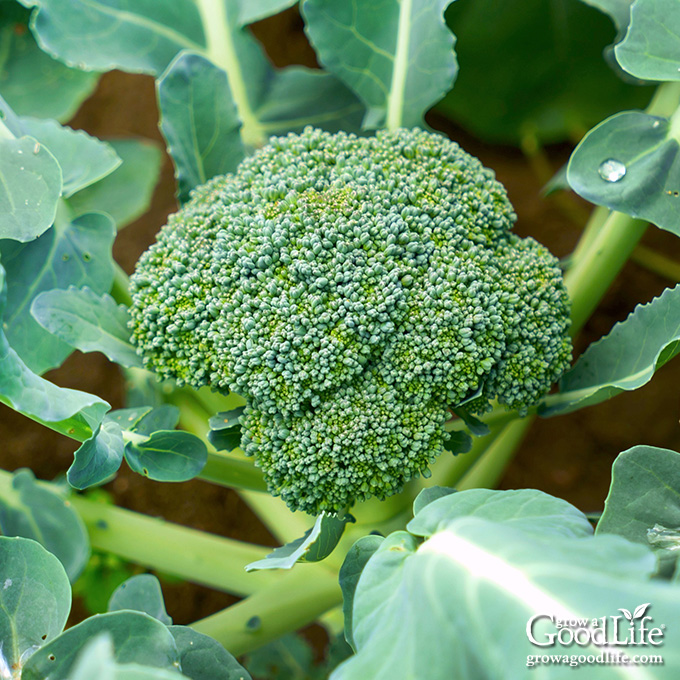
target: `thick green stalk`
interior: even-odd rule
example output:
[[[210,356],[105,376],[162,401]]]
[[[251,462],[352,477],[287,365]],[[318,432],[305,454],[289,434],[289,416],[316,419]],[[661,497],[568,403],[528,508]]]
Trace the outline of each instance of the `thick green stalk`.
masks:
[[[246,573],[244,568],[246,564],[263,558],[270,552],[268,548],[218,536],[179,525],[111,505],[90,500],[84,496],[72,495],[66,502],[72,506],[84,521],[93,547],[119,556],[145,567],[158,570],[184,579],[238,595],[248,595],[277,582],[281,578],[280,574],[270,571]],[[0,493],[9,494],[12,487],[12,474],[0,470]]]
[[[277,582],[240,602],[216,614],[196,622],[191,627],[214,638],[226,647],[233,655],[240,655],[258,647],[290,631],[311,623],[326,612],[342,602],[342,596],[336,573],[328,570],[323,563],[310,564],[300,564],[280,578]]]

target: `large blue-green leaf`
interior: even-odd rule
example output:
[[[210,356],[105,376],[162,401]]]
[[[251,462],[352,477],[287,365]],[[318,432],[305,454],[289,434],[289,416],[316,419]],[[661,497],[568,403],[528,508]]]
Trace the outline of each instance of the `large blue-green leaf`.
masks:
[[[115,421],[105,420],[89,439],[85,441],[74,454],[74,460],[67,473],[67,479],[70,485],[78,489],[83,489],[107,482],[118,470],[122,462],[124,454],[124,444],[122,432],[120,427]]]
[[[128,579],[115,590],[108,603],[108,611],[131,610],[143,612],[168,626],[172,624],[172,620],[167,613],[160,584],[157,578],[150,574],[139,574]]]
[[[678,132],[668,119],[639,112],[624,112],[615,115],[601,123],[587,134],[571,156],[567,170],[567,178],[572,189],[591,202],[649,221],[670,232],[680,235],[680,145],[677,138]]]
[[[114,68],[157,75],[161,73],[179,51],[205,46],[205,37],[197,4],[191,0],[174,0],[170,2],[159,2],[155,0],[75,0],[65,3],[61,0],[22,0],[25,4],[36,7],[31,24],[32,29],[43,49],[68,65],[91,70],[107,71]]]
[[[23,242],[32,241],[45,232],[53,224],[62,187],[62,175],[60,167],[53,155],[34,139],[26,136],[16,138],[3,129],[3,123],[0,118],[0,238],[17,240]]]
[[[671,81],[680,80],[680,4],[674,0],[636,0],[631,7],[629,27],[624,40],[615,47],[616,58],[622,67],[631,74],[641,79],[661,81]]]
[[[0,668],[4,659],[5,667],[18,668],[29,654],[61,633],[68,617],[71,604],[71,591],[68,578],[60,561],[36,542],[25,538],[0,537],[0,642]]]
[[[276,14],[289,7],[296,4],[298,0],[240,0],[240,12],[238,16],[238,23],[242,26],[247,25]]]
[[[179,659],[174,639],[165,625],[143,613],[128,611],[122,611],[93,616],[69,629],[37,651],[27,662],[22,673],[22,680],[64,680],[69,677],[73,665],[79,653],[89,641],[103,633],[109,634],[113,645],[115,662],[119,664],[137,664],[170,670],[176,670]]]
[[[196,436],[187,432],[171,430],[161,430],[153,433],[149,438],[143,438],[139,441],[134,439],[128,442],[125,449],[125,457],[129,465],[134,471],[157,481],[176,482],[192,479],[200,473],[207,461],[207,449],[204,443]]]
[[[71,69],[51,58],[39,48],[27,26],[30,12],[13,0],[1,0],[0,5],[0,52],[5,58],[0,73],[0,91],[8,103],[18,115],[30,115],[42,118],[53,118],[63,121],[70,119],[85,98],[89,96],[96,85],[98,74]]]
[[[19,536],[37,541],[58,558],[64,567],[71,582],[75,581],[86,565],[90,554],[89,538],[83,522],[67,500],[50,488],[37,484],[33,474],[30,470],[24,469],[15,473],[12,482],[12,487],[0,490],[0,528],[4,536]]]
[[[569,141],[577,138],[604,118],[624,109],[644,108],[653,94],[653,88],[632,85],[618,77],[620,66],[613,73],[610,59],[602,59],[602,50],[616,38],[611,21],[598,11],[575,0],[474,0],[455,2],[446,11],[447,24],[456,35],[456,53],[459,62],[464,65],[456,79],[455,87],[435,109],[485,140],[517,144]]]
[[[81,130],[77,131],[60,125],[55,120],[42,120],[37,118],[23,117],[20,122],[28,135],[34,138],[41,144],[46,146],[55,157],[62,170],[62,195],[67,197],[107,176],[120,165],[121,161],[109,145],[92,137]]]
[[[335,548],[343,534],[346,524],[355,521],[351,515],[347,514],[343,517],[323,513],[317,517],[314,525],[301,537],[283,546],[277,548],[263,559],[246,565],[246,571],[251,571],[265,569],[291,569],[298,562],[315,562],[325,559]]]
[[[128,326],[129,315],[126,306],[117,304],[109,294],[97,295],[87,287],[81,289],[70,286],[66,291],[61,289],[45,291],[36,296],[31,306],[31,315],[45,329],[68,345],[86,353],[96,351],[103,352],[111,361],[127,367],[141,367],[142,363],[130,341],[130,333]]]
[[[0,254],[7,273],[8,296],[4,319],[7,338],[14,349],[33,372],[42,373],[61,364],[74,349],[44,329],[30,314],[31,306],[37,295],[44,291],[55,289],[64,289],[71,285],[88,286],[100,294],[109,291],[113,280],[113,263],[111,250],[116,230],[109,216],[99,213],[90,213],[71,220],[59,217],[52,228],[37,240],[27,244],[21,244],[11,241],[0,241]]]
[[[678,544],[677,535],[680,528],[680,454],[670,450],[647,446],[636,446],[619,454],[613,466],[611,486],[605,504],[605,510],[597,526],[596,534],[617,534],[630,540],[654,548],[666,570],[676,563],[678,554]],[[671,532],[675,532],[676,540],[666,540]]]
[[[336,75],[356,93],[367,107],[364,128],[385,127],[392,128],[422,125],[423,114],[449,91],[457,74],[457,64],[453,50],[454,38],[444,22],[443,13],[452,0],[354,0],[350,3],[333,0],[303,0],[302,9],[308,34],[324,67]]]
[[[0,402],[29,417],[67,435],[84,440],[91,436],[101,422],[105,414],[110,408],[109,404],[96,396],[79,391],[58,387],[38,376],[29,369],[10,346],[4,334],[0,322]],[[0,265],[0,321],[2,322],[6,300],[5,269]]]
[[[638,306],[625,321],[616,324],[608,335],[591,345],[581,356],[573,368],[566,372],[560,380],[560,393],[546,397],[540,411],[543,416],[569,412],[604,401],[623,391],[634,390],[649,382],[655,372],[680,352],[680,285],[672,289],[666,289],[662,295],[645,305]]]
[[[184,626],[170,626],[169,629],[175,640],[179,654],[182,673],[193,680],[251,680],[251,676],[216,640]]]
[[[352,623],[353,617],[354,597],[358,581],[365,566],[370,558],[380,546],[385,537],[375,535],[369,535],[361,538],[355,542],[348,552],[339,573],[339,580],[343,596],[344,635],[346,640],[355,652],[358,651],[354,642]]]
[[[241,125],[231,93],[226,73],[204,57],[196,53],[182,52],[171,64],[157,84],[161,115],[160,126],[175,166],[180,202],[187,201],[190,190],[215,176],[233,172],[243,158],[245,153],[239,132]]]
[[[419,508],[414,517],[407,525],[407,531],[417,536],[430,536],[443,529],[455,518],[461,516],[471,516],[505,523],[511,526],[518,525],[526,532],[543,536],[562,536],[579,537],[588,536],[593,533],[591,525],[584,514],[565,501],[536,490],[522,490],[500,491],[485,489],[473,489],[460,493],[447,494]]]
[[[162,155],[158,146],[149,140],[133,139],[112,139],[108,143],[122,160],[122,164],[112,173],[100,181],[80,191],[69,198],[68,203],[75,215],[81,215],[88,212],[101,211],[110,215],[114,220],[119,230],[146,212],[150,204],[154,188],[158,181],[162,159]]]

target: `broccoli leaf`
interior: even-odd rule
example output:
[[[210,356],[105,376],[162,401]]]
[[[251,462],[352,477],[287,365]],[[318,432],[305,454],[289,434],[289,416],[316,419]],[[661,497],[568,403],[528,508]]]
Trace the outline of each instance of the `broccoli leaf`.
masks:
[[[238,18],[239,25],[244,26],[276,14],[289,7],[296,4],[298,0],[241,0],[240,5],[240,12]]]
[[[624,40],[615,47],[616,59],[625,70],[641,79],[661,81],[673,81],[680,80],[680,5],[674,0],[636,0],[631,7],[630,24]]]
[[[56,121],[25,117],[20,120],[25,132],[49,148],[62,169],[62,195],[66,197],[98,181],[112,172],[120,165],[121,161],[109,145],[94,138],[82,131],[59,125]]]
[[[124,443],[121,429],[119,425],[112,421],[105,420],[94,434],[80,446],[74,455],[74,460],[67,473],[67,478],[70,485],[78,489],[83,489],[107,482],[116,472],[122,463],[124,452]]]
[[[27,26],[30,12],[12,0],[1,0],[0,5],[0,51],[6,58],[0,71],[0,90],[8,103],[19,116],[33,115],[42,118],[54,118],[61,121],[69,120],[95,87],[99,74],[72,69],[53,59],[39,48]]]
[[[246,571],[251,571],[263,569],[291,569],[296,562],[315,562],[325,559],[333,551],[340,539],[347,523],[356,521],[351,515],[347,514],[343,517],[321,513],[317,518],[313,527],[306,532],[303,536],[287,544],[276,549],[264,559],[246,565]]]
[[[113,593],[108,604],[108,611],[132,610],[145,613],[168,626],[172,624],[172,618],[168,616],[165,606],[163,595],[158,579],[151,574],[139,574],[126,580]]]
[[[32,472],[26,468],[14,473],[11,488],[3,486],[0,490],[0,528],[4,536],[20,536],[37,541],[58,558],[64,567],[71,582],[75,581],[87,564],[90,553],[89,539],[84,523],[69,503],[51,488],[38,484]]]
[[[81,440],[87,439],[97,427],[110,407],[108,403],[93,395],[65,388],[60,388],[41,378],[29,369],[10,346],[2,330],[0,330],[0,401],[17,411],[57,431]],[[5,271],[0,265],[0,321],[2,320],[6,301]]]
[[[92,617],[69,629],[34,653],[25,664],[22,674],[22,680],[42,680],[47,677],[53,680],[64,680],[71,677],[71,671],[79,653],[90,640],[104,633],[109,634],[113,644],[115,662],[119,664],[142,664],[166,670],[176,670],[179,659],[173,637],[165,625],[145,614],[131,611],[119,611]]]
[[[231,93],[226,73],[203,56],[189,52],[182,52],[170,65],[157,84],[161,115],[160,126],[175,166],[180,202],[188,201],[190,190],[215,176],[234,171],[246,153],[239,132],[241,125]]]
[[[674,234],[680,235],[680,145],[672,124],[668,119],[634,111],[616,114],[595,127],[585,136],[571,156],[567,170],[567,179],[573,190],[591,202],[649,221]]]
[[[305,0],[302,5],[307,31],[322,64],[351,88],[367,106],[367,112],[362,125],[366,128],[386,127],[390,129],[422,125],[424,112],[445,95],[452,85],[458,69],[453,48],[455,40],[444,22],[443,13],[452,0],[382,0],[377,3],[373,0],[356,0],[351,3],[340,3],[333,0]]]
[[[636,446],[619,454],[613,465],[611,486],[605,504],[605,509],[597,525],[596,534],[617,534],[629,540],[655,549],[664,570],[668,571],[676,564],[678,553],[664,548],[662,543],[653,544],[650,540],[650,533],[657,525],[678,530],[680,524],[680,454],[674,451],[650,446]]]
[[[71,590],[68,578],[60,561],[37,542],[24,538],[0,537],[0,572],[2,579],[0,590],[0,667],[11,668],[20,667],[23,655],[53,639],[61,633],[67,620],[71,604]]]
[[[76,216],[95,210],[105,212],[113,218],[119,230],[146,212],[150,204],[153,192],[159,178],[162,156],[159,146],[149,140],[129,139],[112,139],[107,142],[122,160],[122,164],[113,172],[94,184],[72,195],[67,202]]]
[[[566,413],[604,401],[623,391],[635,390],[649,382],[656,371],[680,352],[680,285],[672,289],[666,289],[662,295],[645,305],[638,306],[625,321],[615,325],[609,334],[590,346],[581,356],[573,368],[566,372],[560,382],[560,393],[546,397],[539,411],[544,416]]]
[[[30,369],[37,373],[42,373],[61,364],[74,349],[43,328],[29,312],[36,296],[43,291],[66,288],[70,285],[80,286],[87,285],[99,294],[109,291],[113,281],[113,263],[111,251],[116,229],[107,214],[89,213],[72,220],[59,215],[53,227],[38,239],[27,244],[21,244],[11,241],[0,241],[0,252],[7,275],[7,303],[4,318],[8,341]]]
[[[52,290],[43,292],[35,298],[31,307],[31,315],[42,327],[69,345],[83,352],[99,351],[103,353],[112,361],[127,367],[141,367],[142,363],[130,341],[130,333],[127,326],[129,315],[124,305],[117,305],[113,298],[106,294],[99,296],[87,287],[80,289],[71,286],[66,290]]]

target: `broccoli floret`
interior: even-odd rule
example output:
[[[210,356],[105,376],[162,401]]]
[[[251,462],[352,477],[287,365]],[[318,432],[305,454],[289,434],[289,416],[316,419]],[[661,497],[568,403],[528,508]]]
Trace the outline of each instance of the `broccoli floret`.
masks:
[[[447,408],[466,402],[467,410],[482,414],[493,400],[523,411],[536,402],[567,367],[570,357],[568,300],[556,258],[531,238],[521,239],[510,232],[516,218],[503,187],[479,161],[442,136],[416,129],[378,132],[373,138],[311,130],[274,139],[241,164],[235,174],[219,177],[196,189],[190,202],[168,220],[154,245],[141,257],[132,280],[132,325],[134,341],[148,368],[184,383],[240,393],[248,403],[241,420],[244,449],[262,469],[271,492],[280,496],[294,509],[335,512],[372,495],[382,498],[399,491],[407,480],[425,471],[444,446]]]

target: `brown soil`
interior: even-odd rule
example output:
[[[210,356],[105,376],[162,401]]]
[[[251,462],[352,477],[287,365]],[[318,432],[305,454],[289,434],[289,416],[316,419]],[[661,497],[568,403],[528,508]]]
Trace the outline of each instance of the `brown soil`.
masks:
[[[601,509],[608,489],[612,462],[619,452],[640,443],[680,450],[677,391],[680,380],[680,361],[665,367],[647,387],[580,412],[550,420],[538,420],[502,480],[502,488],[534,487],[561,497],[588,511]],[[273,546],[271,536],[234,492],[198,481],[175,485],[155,483],[132,473],[124,466],[116,480],[107,487],[121,506],[214,533]],[[569,253],[578,238],[579,229],[554,199],[540,198],[542,182],[525,158],[517,149],[488,146],[436,118],[430,124],[443,129],[495,171],[508,190],[519,217],[517,232],[536,237],[560,257]],[[153,82],[149,77],[112,72],[103,76],[96,92],[70,123],[101,138],[136,135],[160,141]],[[74,442],[49,431],[0,405],[0,466],[8,470],[30,466],[40,478],[50,479],[65,472],[72,460]],[[624,319],[636,304],[648,301],[673,283],[632,264],[628,265],[578,339],[577,351],[608,331],[615,322]],[[175,206],[172,166],[167,156],[150,212],[120,233],[114,248],[116,258],[128,272]],[[102,356],[75,354],[48,378],[61,385],[93,392],[108,400],[115,409],[123,406],[123,387],[119,371]],[[298,15],[288,11],[280,22],[262,22],[255,31],[267,43],[275,63],[313,63],[314,58],[301,33]],[[179,623],[187,623],[210,614],[232,603],[233,597],[189,584],[176,584],[165,587],[169,614]],[[663,253],[680,256],[676,237],[651,227],[644,241]],[[548,150],[548,163],[554,172],[566,161],[570,148],[558,147]],[[570,197],[574,210],[586,210],[586,205]]]

